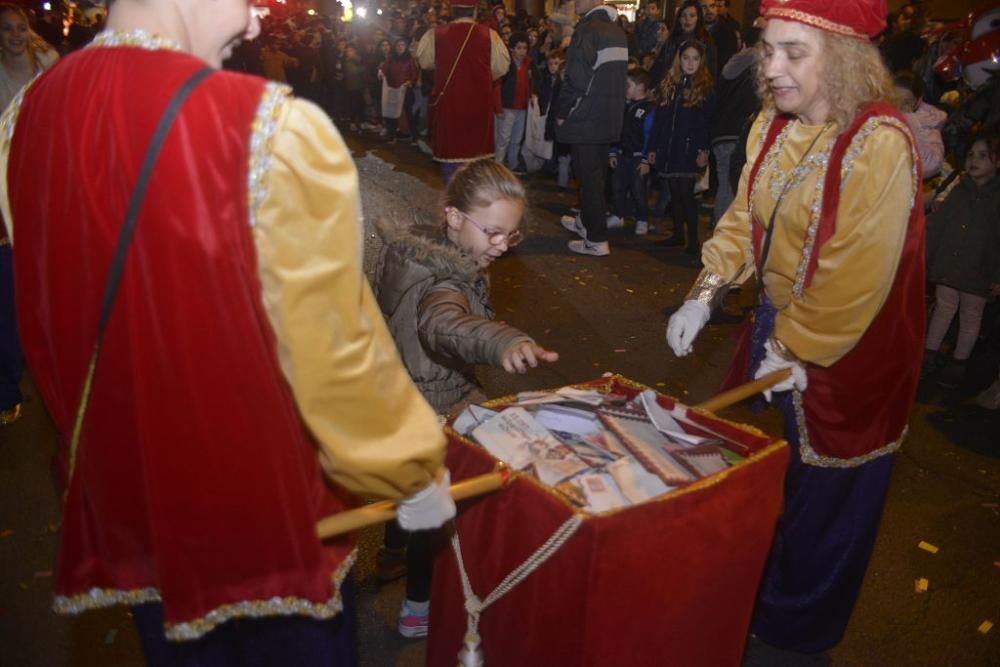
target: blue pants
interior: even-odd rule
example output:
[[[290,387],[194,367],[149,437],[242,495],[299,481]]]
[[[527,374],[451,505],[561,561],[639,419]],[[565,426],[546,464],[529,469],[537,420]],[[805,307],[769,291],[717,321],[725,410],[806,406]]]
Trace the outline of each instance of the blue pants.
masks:
[[[640,175],[638,171],[642,161],[641,157],[630,155],[620,155],[618,159],[618,165],[613,174],[613,212],[620,217],[626,216],[628,212],[628,200],[631,198],[636,221],[649,221],[649,212],[647,188],[647,177]]]
[[[791,391],[774,394],[774,404],[784,416],[786,439],[791,449],[790,463],[785,477],[784,510],[778,522],[775,537],[760,588],[750,631],[767,644],[799,653],[818,653],[834,647],[842,638],[860,589],[874,545],[895,459],[895,454],[881,456],[860,466],[848,468],[830,468],[804,464],[800,457],[800,441]],[[763,357],[763,343],[773,330],[774,310],[765,297],[756,314],[750,372],[755,371]]]
[[[0,410],[8,410],[23,401],[19,385],[23,372],[23,359],[19,342],[16,320],[13,275],[12,248],[8,245],[0,247]]]
[[[235,619],[222,624],[200,639],[186,642],[166,641],[163,632],[163,614],[159,602],[132,607],[134,621],[141,642],[146,663],[151,667],[283,667],[289,665],[300,667],[339,667],[356,665],[358,661],[355,634],[353,587],[350,573],[341,588],[344,610],[334,618],[324,621],[298,616],[280,616],[255,619]]]
[[[496,161],[506,164],[509,169],[514,170],[518,167],[520,151],[524,138],[526,122],[527,109],[518,110],[505,108],[502,116],[495,117],[495,133]]]

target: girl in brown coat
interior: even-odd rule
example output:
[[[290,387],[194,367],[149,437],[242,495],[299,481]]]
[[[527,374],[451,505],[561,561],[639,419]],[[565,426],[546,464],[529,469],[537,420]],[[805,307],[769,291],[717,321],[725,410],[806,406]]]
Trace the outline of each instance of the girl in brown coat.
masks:
[[[501,255],[521,241],[519,229],[526,205],[526,195],[522,184],[508,169],[491,159],[480,159],[460,168],[449,183],[445,196],[443,229],[422,230],[383,223],[377,227],[384,243],[376,270],[375,295],[404,363],[415,384],[435,410],[446,415],[481,397],[470,369],[478,364],[502,367],[509,373],[524,373],[541,361],[555,362],[559,355],[538,345],[530,336],[511,326],[494,320],[485,270]],[[377,577],[386,581],[408,572],[407,595],[400,612],[399,631],[406,637],[421,637],[427,634],[432,554],[432,534],[424,531],[407,535],[395,523],[387,524],[385,544],[377,556]]]

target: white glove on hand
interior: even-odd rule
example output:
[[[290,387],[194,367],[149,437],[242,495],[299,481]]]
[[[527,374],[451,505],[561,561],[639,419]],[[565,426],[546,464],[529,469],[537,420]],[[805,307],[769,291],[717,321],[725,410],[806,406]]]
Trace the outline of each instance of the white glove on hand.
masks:
[[[691,352],[694,339],[710,318],[711,312],[708,306],[698,301],[688,300],[671,317],[668,323],[666,334],[667,343],[677,357],[683,357]]]
[[[450,472],[445,468],[443,474],[436,480],[419,492],[401,501],[397,509],[397,521],[402,528],[408,531],[413,531],[437,528],[456,515],[456,507],[449,490],[450,484]]]
[[[785,358],[779,351],[778,347],[770,339],[765,342],[766,355],[755,375],[755,380],[773,372],[784,369],[791,369],[792,373],[788,378],[776,384],[770,389],[763,392],[766,400],[770,402],[772,397],[772,392],[778,392],[789,391],[794,388],[801,392],[806,390],[808,383],[806,370],[800,361]]]

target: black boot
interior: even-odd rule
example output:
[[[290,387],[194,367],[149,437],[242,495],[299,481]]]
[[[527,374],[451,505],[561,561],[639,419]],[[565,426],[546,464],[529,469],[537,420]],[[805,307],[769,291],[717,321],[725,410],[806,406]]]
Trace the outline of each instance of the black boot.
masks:
[[[922,363],[921,374],[921,379],[928,379],[935,375],[939,371],[945,360],[944,355],[936,350],[925,349]]]
[[[963,383],[965,378],[966,366],[966,360],[951,359],[943,367],[937,380],[939,386],[949,389],[958,389]]]

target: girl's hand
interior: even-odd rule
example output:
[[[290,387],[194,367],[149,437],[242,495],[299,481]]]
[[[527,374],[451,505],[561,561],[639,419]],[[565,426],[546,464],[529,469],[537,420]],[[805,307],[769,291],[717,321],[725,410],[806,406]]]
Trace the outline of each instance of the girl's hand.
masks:
[[[533,368],[538,366],[539,361],[554,362],[558,360],[559,356],[557,352],[549,351],[530,341],[523,341],[514,345],[503,354],[501,363],[505,371],[512,374],[517,373],[522,374],[526,373],[529,367]]]
[[[706,167],[708,164],[708,155],[707,151],[699,150],[696,157],[696,163],[697,167],[702,168]]]
[[[618,159],[616,155],[610,155],[609,158],[609,165],[611,169],[616,169],[618,165]]]
[[[647,161],[650,165],[654,165],[656,162],[656,151],[652,151],[648,153],[647,157]]]
[[[643,162],[638,166],[637,171],[640,177],[644,177],[649,174],[650,170],[650,164]]]

